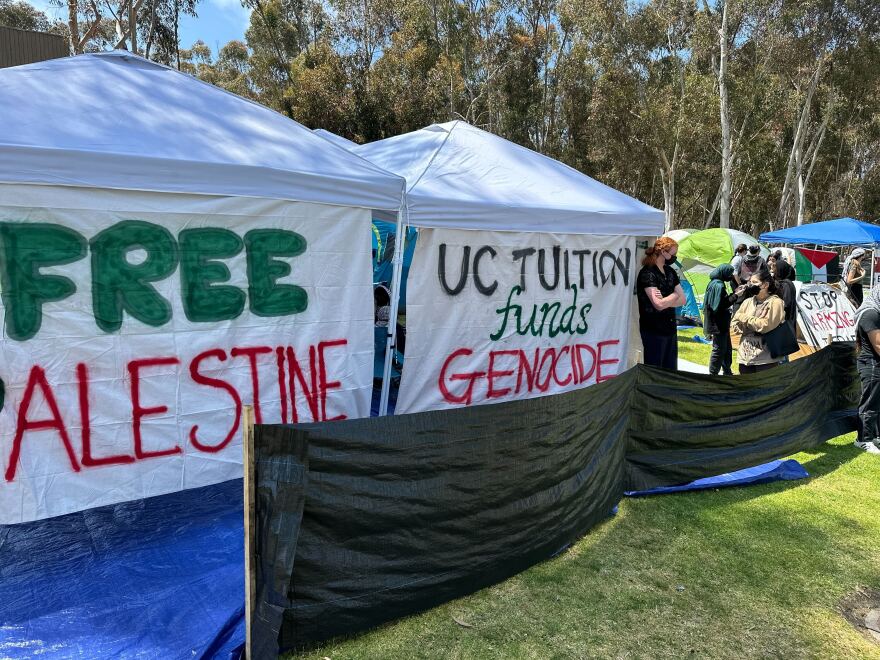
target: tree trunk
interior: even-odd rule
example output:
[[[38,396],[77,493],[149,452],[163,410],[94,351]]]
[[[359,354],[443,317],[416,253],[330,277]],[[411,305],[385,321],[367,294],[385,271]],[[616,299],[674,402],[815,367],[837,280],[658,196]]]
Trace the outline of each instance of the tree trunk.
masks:
[[[805,157],[800,159],[798,163],[798,179],[799,185],[798,208],[798,226],[802,225],[804,220],[805,197],[821,145],[825,135],[832,110],[833,100],[833,94],[825,113],[825,116],[819,130],[812,140]],[[805,173],[803,170],[804,160],[808,160],[809,164]]]
[[[130,0],[128,4],[129,11],[128,22],[128,27],[130,34],[131,53],[138,54],[137,40],[137,25],[136,16],[138,7],[136,5],[135,0]]]
[[[801,178],[803,163],[803,146],[808,128],[812,99],[818,84],[825,61],[825,59],[821,58],[814,73],[805,97],[796,129],[791,152],[789,158],[778,213],[779,226],[782,228],[786,227],[794,185],[796,181],[799,187],[797,200],[798,224],[801,224],[801,196],[800,187],[802,183]]]
[[[151,55],[153,42],[157,20],[157,15],[156,8],[157,0],[152,0],[151,7],[150,28],[147,37],[145,47],[145,56],[148,60]]]
[[[803,224],[803,202],[805,195],[805,185],[803,173],[803,154],[802,145],[796,145],[795,154],[795,168],[797,184],[796,211],[797,225],[800,226]]]
[[[719,227],[724,228],[730,228],[731,172],[732,161],[731,154],[731,140],[728,98],[728,92],[726,82],[728,51],[728,9],[729,1],[725,1],[723,11],[721,28],[719,32],[720,38],[720,59],[718,73],[720,101],[720,116],[722,139],[721,183],[720,210],[720,216]]]
[[[174,0],[174,4],[173,8],[174,12],[174,31],[175,47],[176,67],[179,71],[181,67],[180,59],[179,36],[179,4],[178,0]]]
[[[68,20],[70,47],[72,54],[79,54],[83,51],[79,44],[80,40],[78,17],[78,4],[77,0],[68,0]]]
[[[665,233],[675,228],[675,175],[674,171],[667,171],[661,167],[661,178],[663,190],[665,223],[664,233]]]

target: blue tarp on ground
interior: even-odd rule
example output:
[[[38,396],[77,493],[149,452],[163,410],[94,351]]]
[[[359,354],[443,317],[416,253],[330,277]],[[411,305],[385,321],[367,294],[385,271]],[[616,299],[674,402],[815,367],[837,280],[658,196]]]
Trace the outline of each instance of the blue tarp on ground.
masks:
[[[796,480],[805,478],[809,475],[805,468],[797,461],[793,459],[772,461],[764,464],[716,476],[696,480],[687,484],[654,488],[642,491],[629,491],[624,494],[631,497],[710,489],[715,489],[723,487],[753,485],[783,480]]]
[[[859,221],[852,218],[841,218],[819,222],[811,223],[786,229],[764,233],[760,235],[760,241],[768,243],[786,243],[796,245],[822,245],[826,246],[843,245],[853,245],[872,246],[880,244],[880,226]]]
[[[234,480],[219,484],[19,525],[0,526],[0,658],[146,658],[177,659],[238,657],[237,649],[244,643],[244,598],[242,481]]]

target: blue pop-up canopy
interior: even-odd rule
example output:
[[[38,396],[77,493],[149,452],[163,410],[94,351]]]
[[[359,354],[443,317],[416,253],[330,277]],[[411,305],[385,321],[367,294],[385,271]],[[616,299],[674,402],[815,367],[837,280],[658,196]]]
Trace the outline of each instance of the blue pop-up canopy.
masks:
[[[761,234],[760,241],[770,243],[782,243],[806,245],[812,244],[829,246],[840,245],[852,245],[871,246],[880,245],[880,226],[859,221],[852,218],[839,218]]]

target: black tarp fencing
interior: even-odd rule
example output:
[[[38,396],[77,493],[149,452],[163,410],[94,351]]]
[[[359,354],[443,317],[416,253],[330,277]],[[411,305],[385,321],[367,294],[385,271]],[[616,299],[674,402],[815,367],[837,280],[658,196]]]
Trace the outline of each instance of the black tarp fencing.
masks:
[[[750,466],[815,446],[856,428],[857,377],[852,344],[835,344],[807,358],[755,375],[720,378],[639,366],[604,384],[564,394],[508,403],[389,417],[289,426],[258,426],[255,430],[257,513],[256,529],[258,600],[254,626],[255,658],[271,657],[279,650],[308,647],[331,637],[354,633],[431,607],[498,582],[558,553],[608,516],[625,491],[677,484]]]

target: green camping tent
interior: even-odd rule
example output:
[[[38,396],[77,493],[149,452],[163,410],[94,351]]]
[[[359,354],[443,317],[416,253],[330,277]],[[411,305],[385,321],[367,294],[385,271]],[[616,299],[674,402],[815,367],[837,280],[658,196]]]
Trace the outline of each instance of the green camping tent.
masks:
[[[679,240],[678,258],[691,281],[697,296],[701,300],[709,281],[709,273],[716,267],[724,263],[729,263],[733,257],[735,247],[741,243],[748,245],[759,244],[757,239],[743,232],[730,229],[713,228],[692,233]],[[761,255],[766,259],[771,252],[765,247],[761,246]]]

